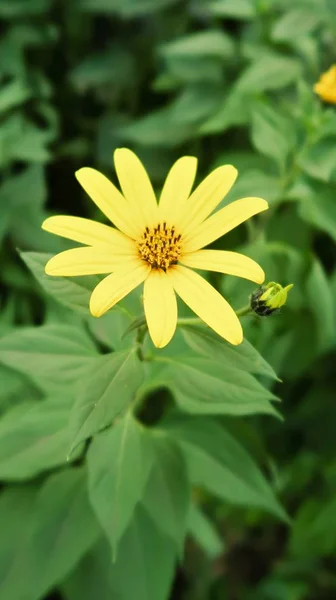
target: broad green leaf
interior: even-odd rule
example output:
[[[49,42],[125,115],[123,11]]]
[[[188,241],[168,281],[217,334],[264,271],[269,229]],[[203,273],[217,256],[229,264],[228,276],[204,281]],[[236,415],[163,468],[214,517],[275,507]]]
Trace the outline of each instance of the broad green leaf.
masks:
[[[67,452],[69,445],[68,422],[73,399],[64,393],[60,396],[48,398],[39,402],[24,404],[7,412],[0,421],[0,480],[19,480],[31,478],[46,470],[65,465],[67,461]]]
[[[249,20],[255,18],[257,14],[254,0],[215,0],[210,2],[207,7],[206,5],[207,10],[212,14],[219,17],[241,20]]]
[[[181,38],[169,42],[159,48],[159,52],[164,56],[169,58],[172,57],[190,57],[196,61],[199,57],[208,56],[224,59],[232,55],[234,48],[232,40],[227,34],[219,30],[210,30],[193,33]]]
[[[320,229],[336,240],[336,205],[335,200],[336,186],[330,183],[323,183],[306,178],[302,178],[291,188],[290,193],[292,198],[299,200],[299,213],[302,218],[316,229]]]
[[[0,88],[0,114],[6,113],[6,112],[23,103],[31,97],[31,91],[27,85],[21,79],[15,79],[11,81],[11,82]]]
[[[130,347],[135,343],[136,331],[132,331],[125,335],[124,334],[133,321],[132,315],[129,313],[120,305],[118,309],[108,311],[108,312],[98,319],[92,316],[88,317],[88,325],[92,333],[98,341],[108,348],[116,350],[121,350]]]
[[[1,203],[7,204],[14,210],[25,210],[25,217],[28,211],[38,208],[42,208],[46,199],[47,192],[43,168],[37,165],[32,165],[27,168],[20,174],[5,181],[0,189],[0,195]],[[35,201],[32,203],[32,197]]]
[[[119,134],[122,139],[128,142],[132,142],[144,146],[169,148],[178,146],[184,143],[192,135],[193,127],[190,123],[183,126],[179,123],[174,122],[171,116],[169,108],[164,108],[152,112],[145,116],[134,121],[128,125],[121,127]]]
[[[0,412],[14,405],[22,399],[26,400],[29,399],[37,399],[40,397],[41,393],[27,377],[15,370],[4,365],[0,365],[0,379],[1,383],[0,404]]]
[[[171,540],[163,536],[153,523],[143,508],[139,506],[136,510],[129,526],[120,543],[117,560],[112,565],[107,542],[103,540],[85,557],[63,587],[66,600],[97,600],[97,586],[99,590],[99,600],[168,600],[173,579],[175,562],[175,550]]]
[[[309,148],[302,153],[301,154],[298,162],[302,169],[310,176],[326,182],[331,181],[335,183],[336,181],[336,137],[325,137]]]
[[[155,430],[152,439],[153,462],[142,502],[148,513],[155,523],[157,527],[165,535],[172,538],[178,548],[182,548],[186,530],[186,523],[189,507],[189,483],[183,455],[176,443],[165,436],[155,435]]]
[[[89,301],[91,293],[94,288],[99,282],[100,278],[96,276],[70,277],[52,277],[45,274],[44,268],[46,263],[52,256],[52,254],[32,252],[22,252],[21,257],[46,292],[51,295],[57,300],[63,304],[83,314],[89,314]]]
[[[306,296],[308,304],[315,317],[316,323],[317,340],[318,350],[322,352],[327,350],[336,344],[336,326],[334,316],[334,305],[332,291],[326,274],[321,263],[316,259],[314,259],[311,266],[306,282]]]
[[[288,157],[295,144],[295,137],[293,127],[293,123],[278,111],[265,104],[259,103],[253,106],[252,113],[252,128],[251,132],[252,142],[259,152],[274,160],[278,167],[280,173],[284,173]]]
[[[91,503],[111,545],[114,559],[116,555],[118,543],[131,521],[136,506],[143,496],[144,488],[150,472],[152,457],[152,448],[145,432],[129,411],[118,423],[95,437],[88,452],[89,492]]]
[[[212,116],[201,125],[199,130],[201,134],[213,134],[222,132],[231,127],[246,124],[249,120],[250,108],[249,99],[246,93],[242,93],[236,85],[234,85]]]
[[[10,528],[5,538],[3,527],[1,540],[5,547],[2,551],[5,557],[3,572],[0,583],[0,595],[7,600],[36,600],[45,596],[45,594],[68,575],[80,560],[97,541],[101,533],[90,507],[87,495],[84,468],[77,468],[62,471],[50,477],[42,486],[28,514],[24,515],[25,521],[22,525],[21,535],[16,537],[14,549]],[[8,546],[8,555],[4,554]],[[18,519],[21,515],[18,510]]]
[[[308,6],[306,10],[305,8],[298,8],[294,7],[291,11],[285,11],[283,15],[276,21],[271,33],[271,37],[277,42],[282,42],[284,41],[291,42],[295,41],[298,37],[309,35],[312,31],[318,27],[323,19],[323,11],[319,10],[314,11],[310,11]]]
[[[284,511],[278,502],[269,484],[248,453],[226,429],[211,419],[197,418],[187,418],[166,423],[166,427],[171,435],[175,436],[179,441],[184,452],[190,476],[191,482],[202,487],[221,498],[235,504],[247,506],[256,506],[264,509],[279,517],[283,520],[288,520]]]
[[[273,407],[269,401],[277,398],[270,391],[265,389],[252,375],[225,363],[215,362],[211,359],[186,356],[165,359],[167,366],[158,376],[157,383],[170,389],[178,405],[182,410],[192,414],[223,414],[237,416],[260,413],[278,415],[277,411]]]
[[[137,391],[143,380],[143,369],[133,346],[132,348],[124,351],[116,352],[99,357],[86,374],[82,376],[80,385],[78,389],[76,402],[73,409],[70,425],[72,440],[70,454],[77,445],[112,423],[114,419],[127,409],[134,399]]]
[[[334,495],[326,500],[322,499],[312,498],[303,503],[299,510],[293,525],[292,533],[289,546],[290,555],[294,557],[308,557],[334,555],[336,546],[336,501]]]
[[[285,87],[299,78],[301,71],[301,66],[298,60],[294,58],[269,52],[263,56],[257,58],[242,74],[237,84],[237,89],[245,93],[259,93],[266,90],[277,90]]]
[[[83,329],[64,325],[45,325],[40,327],[20,328],[0,338],[0,362],[26,375],[38,384],[46,385],[68,383],[73,383],[85,373],[87,369],[99,356],[93,344]]]
[[[196,504],[192,504],[190,508],[188,519],[188,532],[210,558],[214,559],[224,552],[225,548],[224,542],[219,535],[210,520]]]
[[[254,347],[250,344],[246,338],[243,341],[239,346],[234,346],[228,343],[210,329],[200,325],[191,325],[183,325],[181,329],[185,340],[191,349],[205,356],[209,359],[221,363],[230,365],[236,368],[256,374],[264,375],[274,379],[278,379],[273,369],[264,359]]]

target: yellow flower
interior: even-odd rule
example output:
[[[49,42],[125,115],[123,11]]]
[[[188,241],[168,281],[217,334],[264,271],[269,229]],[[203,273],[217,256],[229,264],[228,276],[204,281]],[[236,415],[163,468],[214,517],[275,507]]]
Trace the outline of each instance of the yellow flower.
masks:
[[[253,311],[260,316],[268,316],[277,311],[286,303],[289,290],[293,288],[294,284],[289,284],[285,287],[276,282],[270,282],[266,285],[262,286],[251,295],[250,304]]]
[[[191,269],[207,270],[239,276],[258,283],[264,282],[264,272],[256,262],[242,254],[220,250],[202,249],[252,216],[269,208],[265,200],[253,197],[240,199],[211,214],[232,186],[237,176],[237,170],[231,165],[220,166],[207,176],[190,196],[196,173],[197,159],[186,155],[175,162],[166,178],[158,204],[147,172],[141,162],[133,152],[125,148],[115,150],[114,162],[122,193],[101,173],[85,166],[76,172],[77,179],[98,207],[117,228],[80,217],[54,216],[45,220],[42,226],[47,231],[86,245],[62,252],[50,259],[45,268],[46,274],[56,276],[74,276],[94,274],[109,274],[93,290],[90,300],[90,310],[93,316],[100,317],[139,285],[144,283],[143,302],[149,333],[155,346],[162,347],[168,344],[175,332],[177,321],[177,307],[176,294],[210,327],[234,345],[241,343],[243,338],[241,325],[232,307],[207,281]]]
[[[325,101],[331,103],[336,104],[336,65],[332,65],[326,72],[322,74],[318,82],[314,86],[314,91]]]

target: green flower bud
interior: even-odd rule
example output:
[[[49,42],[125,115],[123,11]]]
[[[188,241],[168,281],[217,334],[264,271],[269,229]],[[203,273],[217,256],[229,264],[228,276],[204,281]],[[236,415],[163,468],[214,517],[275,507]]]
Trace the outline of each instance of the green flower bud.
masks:
[[[263,286],[261,286],[250,296],[250,305],[252,310],[259,316],[268,316],[275,312],[279,312],[279,309],[286,303],[288,291],[294,286],[290,284],[283,288],[279,283],[271,282]]]

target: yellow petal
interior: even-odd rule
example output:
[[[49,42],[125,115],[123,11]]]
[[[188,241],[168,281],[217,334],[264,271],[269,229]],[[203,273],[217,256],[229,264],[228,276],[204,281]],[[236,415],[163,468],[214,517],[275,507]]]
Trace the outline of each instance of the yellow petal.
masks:
[[[160,220],[165,221],[171,226],[176,224],[178,217],[182,214],[192,188],[195,179],[197,167],[197,158],[190,156],[184,156],[174,163],[167,176],[160,196],[159,207]]]
[[[97,170],[87,167],[85,167],[78,170],[75,174],[80,184],[102,212],[122,231],[127,235],[135,239],[139,234],[139,228],[134,220],[131,208],[126,200],[109,179]]]
[[[95,247],[82,247],[68,250],[60,253],[55,256],[48,261],[45,267],[45,271],[48,275],[57,276],[73,276],[111,273],[121,267],[130,260],[134,259],[135,255],[135,249],[132,255],[122,255],[112,254],[109,250]]]
[[[42,224],[42,228],[49,232],[60,236],[83,244],[95,246],[108,246],[111,248],[120,250],[120,252],[130,252],[134,247],[134,241],[119,231],[107,225],[91,220],[79,217],[65,216],[60,215],[47,218]]]
[[[236,276],[241,277],[260,284],[265,280],[265,273],[258,263],[246,256],[236,252],[225,251],[221,250],[199,250],[194,252],[184,255],[179,260],[180,263],[192,268],[223,273]]]
[[[268,203],[260,198],[251,197],[238,200],[226,206],[210,217],[196,228],[183,242],[183,251],[187,253],[197,250],[209,244],[215,240],[233,229],[254,215],[260,213],[268,208]]]
[[[150,270],[150,266],[138,258],[132,260],[126,265],[116,272],[109,275],[99,283],[93,291],[90,300],[90,310],[92,315],[96,317],[100,317],[145,280]]]
[[[145,281],[144,286],[144,307],[149,333],[154,345],[159,348],[162,348],[168,344],[175,332],[177,320],[177,305],[175,293],[170,279],[165,272],[159,269],[155,270],[153,269]]]
[[[243,334],[240,322],[233,309],[223,297],[204,279],[200,275],[185,267],[177,266],[168,271],[168,274],[171,278],[172,283],[176,292],[181,298],[195,313],[199,317],[210,327],[217,333],[232,344],[237,345],[241,343],[243,339]]]
[[[158,208],[154,191],[148,175],[143,165],[137,156],[130,150],[126,148],[118,148],[114,154],[114,161],[117,174],[122,191],[131,208],[132,213],[133,213],[143,232],[146,226],[151,227],[156,226],[158,222]]]
[[[231,188],[235,181],[238,173],[236,169],[231,164],[219,167],[209,174],[201,183],[192,194],[185,206],[184,214],[180,222],[175,224],[183,231],[181,232],[185,235],[192,231],[216,208],[220,201],[224,198]]]

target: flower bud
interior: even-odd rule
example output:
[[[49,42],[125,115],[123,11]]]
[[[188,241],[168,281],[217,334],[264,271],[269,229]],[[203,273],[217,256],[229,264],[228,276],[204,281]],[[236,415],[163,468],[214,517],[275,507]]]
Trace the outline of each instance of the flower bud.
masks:
[[[263,286],[261,286],[250,296],[250,305],[252,310],[259,316],[268,316],[275,312],[278,312],[281,307],[286,303],[288,291],[294,286],[290,284],[283,288],[279,283],[271,282]]]

